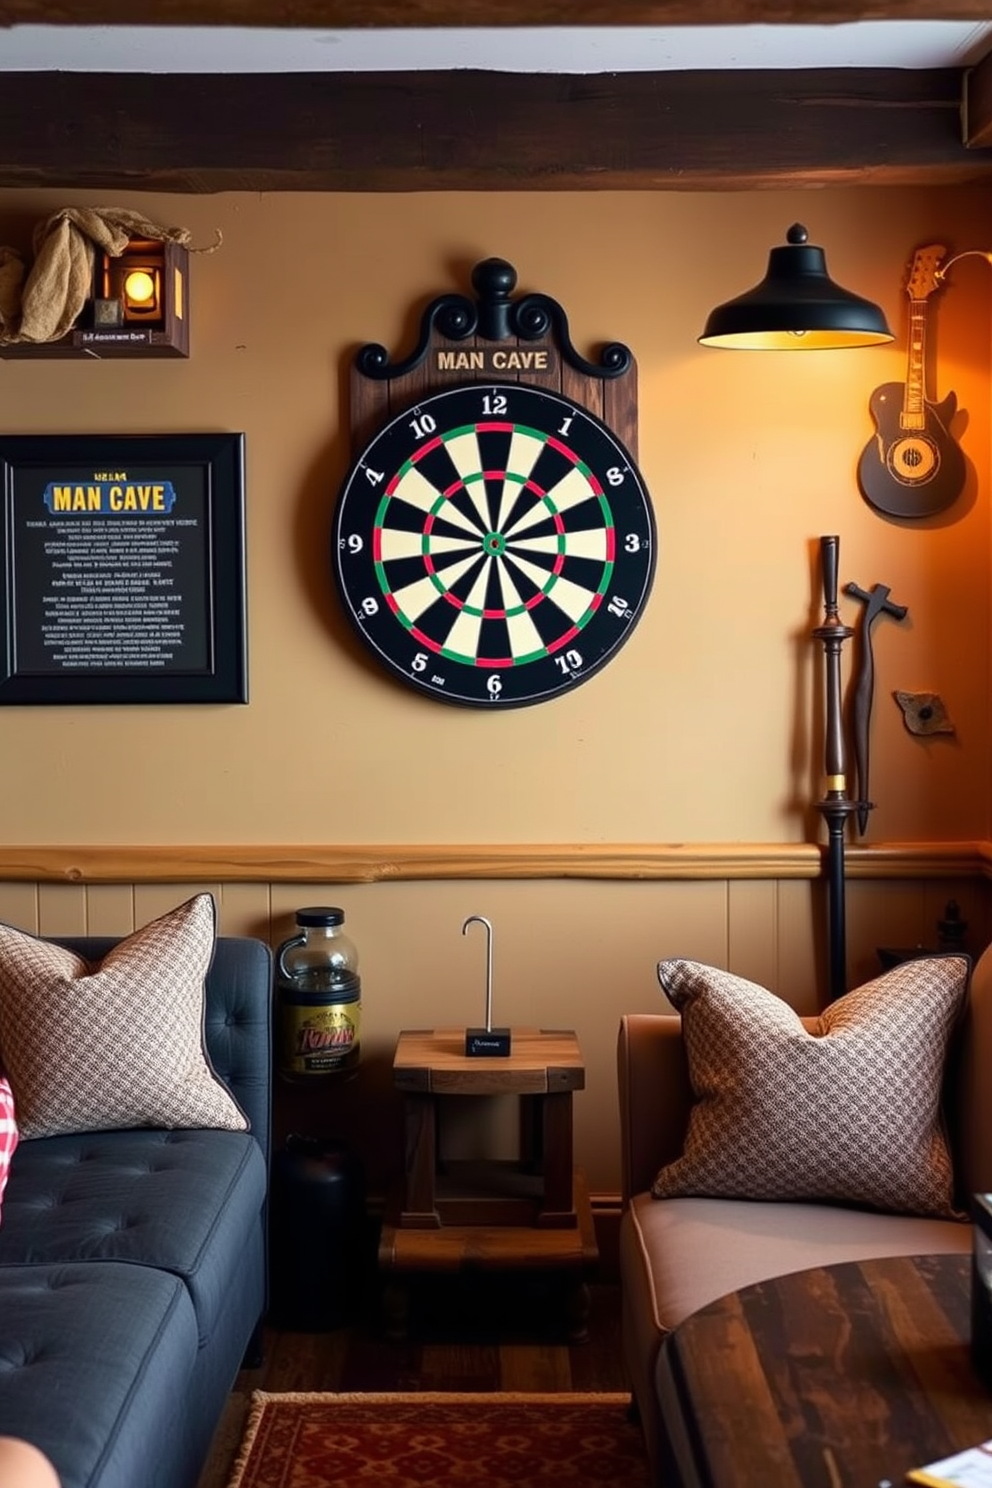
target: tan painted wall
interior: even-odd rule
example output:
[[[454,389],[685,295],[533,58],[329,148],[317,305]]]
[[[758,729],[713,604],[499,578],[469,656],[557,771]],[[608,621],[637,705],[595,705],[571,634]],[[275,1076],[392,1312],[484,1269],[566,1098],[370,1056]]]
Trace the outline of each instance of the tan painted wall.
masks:
[[[629,194],[133,197],[152,217],[189,226],[201,244],[223,230],[223,248],[192,263],[192,356],[189,362],[0,363],[0,429],[17,432],[243,430],[247,435],[251,705],[4,712],[5,785],[1,831],[8,842],[782,841],[809,836],[808,802],[818,794],[816,649],[807,637],[820,612],[813,551],[819,534],[840,533],[842,581],[885,582],[912,613],[908,624],[875,627],[880,690],[874,744],[878,802],[873,839],[970,838],[988,833],[988,690],[973,679],[988,676],[989,498],[976,481],[950,520],[924,530],[879,519],[856,492],[854,464],[870,432],[868,393],[905,372],[904,268],[915,245],[938,238],[956,248],[990,240],[989,208],[981,193],[860,192],[722,195]],[[336,492],[348,460],[345,369],[355,346],[376,339],[401,355],[413,345],[414,308],[445,288],[467,289],[471,264],[493,253],[516,264],[522,284],[561,299],[580,350],[614,338],[632,346],[640,371],[641,465],[656,502],[660,556],[651,606],[629,643],[603,674],[553,704],[501,714],[447,708],[393,686],[359,654],[331,593],[327,536]],[[893,349],[818,355],[732,355],[695,345],[708,308],[762,276],[768,249],[797,217],[806,221],[837,279],[881,300],[901,336]],[[989,266],[968,260],[939,301],[939,392],[954,388],[967,412],[966,450],[980,473],[988,470]],[[894,687],[941,689],[959,727],[958,740],[911,741],[887,692]],[[6,192],[4,227],[35,221],[64,198]]]
[[[940,240],[953,251],[992,243],[992,209],[984,192],[859,189],[794,193],[116,197],[209,243],[220,227],[224,246],[192,261],[192,359],[143,363],[0,362],[0,432],[246,432],[251,698],[248,707],[10,708],[1,711],[0,844],[167,844],[803,842],[820,836],[822,685],[819,650],[809,637],[822,615],[816,553],[819,534],[841,535],[841,582],[887,583],[911,617],[875,626],[878,689],[873,730],[871,843],[981,840],[990,836],[989,266],[968,259],[932,306],[939,396],[953,388],[967,414],[960,438],[974,467],[967,492],[947,518],[921,525],[881,520],[854,485],[872,388],[906,373],[904,269],[916,245]],[[420,305],[443,289],[467,290],[471,265],[490,254],[511,259],[524,289],[541,289],[563,302],[579,350],[616,338],[632,346],[640,373],[640,463],[656,504],[660,552],[654,595],[636,634],[602,674],[553,704],[498,714],[438,706],[390,683],[358,650],[331,594],[328,537],[336,492],[348,462],[346,370],[356,346],[375,339],[400,356],[412,347]],[[577,1103],[577,1144],[595,1190],[616,1189],[613,1044],[620,1011],[657,1005],[653,965],[660,955],[691,954],[764,978],[802,1004],[822,975],[822,903],[810,883],[457,883],[220,885],[223,926],[281,939],[299,902],[343,902],[363,954],[370,1058],[362,1117],[388,1087],[388,1052],[398,1027],[475,1018],[481,999],[479,947],[458,933],[466,913],[487,913],[497,926],[497,1014],[511,1020],[577,1026],[590,1066],[589,1090]],[[826,355],[729,355],[695,345],[708,308],[762,277],[768,249],[796,218],[806,222],[837,280],[882,302],[899,337],[893,348]],[[6,885],[2,915],[51,934],[80,925],[123,931],[186,895],[188,884],[92,889]],[[861,887],[852,896],[852,966],[870,975],[874,945],[925,938],[951,890],[975,917],[985,910],[981,886],[924,882]],[[958,728],[955,738],[911,739],[889,694],[894,687],[940,691]],[[31,225],[60,204],[102,200],[96,194],[0,193],[0,242],[26,243]]]

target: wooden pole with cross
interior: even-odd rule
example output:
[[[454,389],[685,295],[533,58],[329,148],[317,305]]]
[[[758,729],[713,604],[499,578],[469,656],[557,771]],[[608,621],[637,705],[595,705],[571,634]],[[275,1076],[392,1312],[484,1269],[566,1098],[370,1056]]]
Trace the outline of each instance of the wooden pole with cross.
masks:
[[[841,655],[844,642],[853,635],[853,630],[840,620],[838,606],[839,536],[820,537],[821,568],[825,619],[811,634],[824,645],[826,679],[825,748],[825,794],[817,805],[828,827],[828,943],[829,999],[834,1000],[846,991],[845,837],[847,819],[858,807],[847,794],[846,758],[841,697]]]

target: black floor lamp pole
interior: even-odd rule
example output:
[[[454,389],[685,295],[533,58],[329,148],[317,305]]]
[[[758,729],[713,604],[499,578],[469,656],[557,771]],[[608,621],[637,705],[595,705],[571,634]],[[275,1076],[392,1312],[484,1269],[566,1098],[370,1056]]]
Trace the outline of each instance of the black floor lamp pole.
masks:
[[[828,826],[828,894],[829,996],[832,1001],[846,992],[845,870],[844,859],[846,822],[858,806],[847,795],[846,763],[841,688],[841,655],[843,643],[853,635],[853,630],[842,623],[838,611],[839,537],[824,536],[819,539],[825,619],[811,634],[823,643],[826,676],[825,757],[826,792],[817,805]]]

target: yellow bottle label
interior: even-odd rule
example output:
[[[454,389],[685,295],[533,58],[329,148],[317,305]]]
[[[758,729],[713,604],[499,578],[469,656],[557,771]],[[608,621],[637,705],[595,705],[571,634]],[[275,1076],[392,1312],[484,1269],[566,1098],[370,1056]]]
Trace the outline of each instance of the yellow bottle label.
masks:
[[[343,1005],[330,1004],[318,1007],[288,1004],[282,1008],[282,1068],[289,1074],[321,1073],[336,1068],[352,1053],[359,1041],[360,1003],[356,1001]]]

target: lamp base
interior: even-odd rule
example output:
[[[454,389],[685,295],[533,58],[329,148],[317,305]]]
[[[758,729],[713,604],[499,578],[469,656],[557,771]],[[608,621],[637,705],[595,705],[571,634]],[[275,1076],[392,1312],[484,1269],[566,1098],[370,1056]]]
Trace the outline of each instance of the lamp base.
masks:
[[[466,1030],[465,1041],[465,1053],[467,1057],[509,1057],[511,1050],[511,1033],[509,1028],[484,1029],[475,1028]]]

